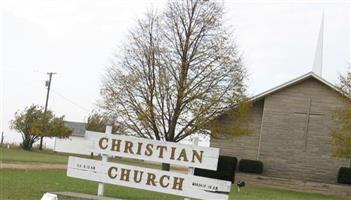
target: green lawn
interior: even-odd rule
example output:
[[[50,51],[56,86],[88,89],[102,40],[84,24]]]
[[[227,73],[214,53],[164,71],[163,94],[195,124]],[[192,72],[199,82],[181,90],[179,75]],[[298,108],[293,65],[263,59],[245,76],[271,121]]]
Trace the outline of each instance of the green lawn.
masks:
[[[2,185],[0,199],[5,200],[9,199],[18,200],[22,199],[24,200],[39,199],[45,192],[52,191],[64,191],[79,192],[89,194],[96,194],[98,184],[95,182],[71,178],[67,177],[65,171],[61,170],[32,171],[6,170],[0,170],[1,181]],[[150,197],[149,199],[177,199],[164,194],[150,192],[146,192],[139,190],[122,187],[118,187],[110,185],[106,185],[105,192],[106,196],[111,196],[128,199],[145,199],[146,195]]]
[[[4,163],[44,163],[63,164],[67,164],[69,154],[53,152],[54,151],[46,150],[40,151],[36,149],[29,151],[25,151],[20,148],[13,148],[9,149],[0,147],[0,160]],[[159,164],[154,164],[144,163],[143,161],[126,159],[115,158],[108,160],[126,164],[141,166],[152,168],[159,168],[162,166]],[[75,155],[75,156],[82,157],[91,158],[90,156]],[[93,159],[102,159],[95,156]]]
[[[56,191],[64,191],[77,192],[91,194],[96,194],[97,190],[97,183],[89,181],[81,180],[67,177],[65,170],[18,170],[0,169],[0,199],[27,200],[38,200],[45,192]],[[248,185],[242,192],[237,193],[234,186],[230,195],[230,199],[251,200],[278,200],[282,199],[287,200],[340,200],[344,198],[297,192],[267,188],[257,187]],[[55,153],[51,151],[39,151],[37,150],[30,152],[15,148],[11,149],[0,148],[0,161],[4,163],[48,163],[67,164],[68,155],[64,154]],[[183,197],[179,197],[153,192],[111,185],[106,185],[105,195],[118,198],[138,200],[147,199],[165,199],[169,200],[178,199],[183,199]],[[159,165],[147,164],[139,161],[120,159],[113,160],[124,163],[142,166],[146,167],[159,168]]]
[[[5,200],[11,199],[14,200],[38,200],[46,191],[68,191],[85,193],[90,194],[96,194],[97,190],[97,183],[89,181],[81,180],[67,177],[65,171],[59,170],[35,171],[3,170],[0,170],[1,186],[0,199]],[[289,200],[340,200],[344,198],[331,197],[315,194],[308,194],[300,192],[295,192],[273,189],[259,187],[248,186],[242,192],[237,193],[234,186],[230,195],[230,199],[251,200],[282,200],[280,199]],[[182,199],[184,198],[164,194],[111,185],[106,185],[105,195],[107,196],[125,199],[141,200],[146,199],[158,199],[171,200]]]
[[[20,148],[13,148],[9,149],[5,148],[0,148],[0,160],[5,163],[13,163],[24,162],[29,163],[27,162],[36,163],[50,163],[63,164],[67,163],[68,157],[68,156],[69,155],[56,153],[52,151],[48,151],[46,150],[40,151],[36,149],[32,151],[25,151]]]

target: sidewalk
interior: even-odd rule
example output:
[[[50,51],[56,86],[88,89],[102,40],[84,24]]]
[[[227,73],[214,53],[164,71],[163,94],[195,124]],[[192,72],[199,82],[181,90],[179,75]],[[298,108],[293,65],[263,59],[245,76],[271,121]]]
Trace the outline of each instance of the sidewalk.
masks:
[[[40,163],[0,163],[0,169],[10,169],[29,170],[65,170],[67,169],[67,165],[65,164],[58,164]]]

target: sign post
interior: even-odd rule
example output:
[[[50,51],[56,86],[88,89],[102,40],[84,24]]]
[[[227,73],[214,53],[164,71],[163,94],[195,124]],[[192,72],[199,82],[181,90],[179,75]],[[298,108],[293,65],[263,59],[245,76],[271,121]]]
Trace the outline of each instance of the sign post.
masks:
[[[195,168],[194,167],[190,167],[188,171],[189,176],[190,175],[194,175]],[[195,137],[193,141],[193,145],[196,145],[197,147],[199,140],[199,138],[197,137]],[[190,198],[184,198],[184,200],[190,200]]]
[[[104,183],[99,183],[98,186],[98,190],[97,195],[99,196],[103,196],[104,194]],[[106,126],[105,133],[106,134],[112,134],[112,126]],[[105,163],[108,161],[108,155],[104,154],[101,154],[102,158],[102,162]]]

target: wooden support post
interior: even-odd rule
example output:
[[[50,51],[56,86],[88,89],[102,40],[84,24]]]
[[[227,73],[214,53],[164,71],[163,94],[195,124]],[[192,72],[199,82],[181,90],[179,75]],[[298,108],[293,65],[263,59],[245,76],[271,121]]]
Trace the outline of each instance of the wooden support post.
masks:
[[[103,196],[104,194],[104,183],[99,183],[98,186],[98,190],[97,195],[99,196]],[[106,126],[106,128],[105,133],[108,134],[112,134],[112,126]],[[107,162],[108,160],[108,155],[104,154],[100,155],[102,156],[102,162]]]
[[[195,170],[195,168],[193,167],[189,167],[188,172],[189,175],[193,175]],[[198,137],[195,137],[193,141],[194,146],[195,145],[198,145],[199,139]],[[184,200],[190,200],[190,198],[184,198]]]
[[[2,131],[1,136],[1,148],[3,146],[4,136]]]

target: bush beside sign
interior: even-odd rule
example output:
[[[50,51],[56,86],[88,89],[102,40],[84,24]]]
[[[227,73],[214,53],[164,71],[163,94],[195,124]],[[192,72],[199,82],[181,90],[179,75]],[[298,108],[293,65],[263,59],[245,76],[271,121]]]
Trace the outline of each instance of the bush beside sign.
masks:
[[[236,157],[226,156],[219,156],[217,171],[209,170],[205,169],[195,168],[194,174],[200,176],[205,177],[218,179],[223,180],[232,181],[230,182],[234,183],[235,175],[235,171],[237,164],[237,159]]]
[[[343,167],[342,167],[339,169],[337,181],[338,183],[347,184],[351,184],[351,168]]]
[[[263,173],[263,164],[262,162],[257,160],[253,160],[241,159],[239,162],[239,171],[242,172],[250,173],[261,174]]]

